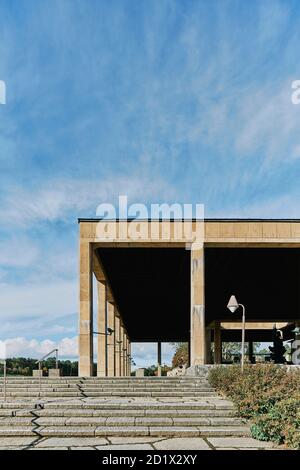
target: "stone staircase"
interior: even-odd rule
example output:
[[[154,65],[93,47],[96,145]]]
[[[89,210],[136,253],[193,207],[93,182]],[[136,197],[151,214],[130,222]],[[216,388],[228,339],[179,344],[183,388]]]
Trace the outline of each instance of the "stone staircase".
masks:
[[[137,378],[133,377],[97,378],[80,378],[76,377],[46,378],[9,377],[7,381],[7,400],[3,402],[3,379],[0,380],[0,437],[15,436],[34,436],[38,439],[49,437],[141,436],[192,437],[198,436],[209,437],[240,437],[249,435],[249,428],[238,418],[231,402],[218,396],[204,377],[184,377],[153,377]]]

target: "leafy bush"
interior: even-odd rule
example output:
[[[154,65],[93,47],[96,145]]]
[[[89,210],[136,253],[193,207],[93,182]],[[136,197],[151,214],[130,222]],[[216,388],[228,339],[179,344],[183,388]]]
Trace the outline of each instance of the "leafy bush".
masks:
[[[270,440],[280,444],[284,443],[289,447],[300,449],[300,371],[289,371],[285,368],[270,364],[263,365],[246,366],[242,374],[239,366],[220,367],[212,368],[209,374],[209,381],[219,392],[231,398],[236,405],[241,416],[251,420],[251,431],[254,438],[261,440]]]

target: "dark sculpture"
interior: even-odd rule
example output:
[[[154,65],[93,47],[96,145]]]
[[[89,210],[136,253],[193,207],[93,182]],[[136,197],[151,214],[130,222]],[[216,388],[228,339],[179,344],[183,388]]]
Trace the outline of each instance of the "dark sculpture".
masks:
[[[273,329],[273,347],[268,347],[271,352],[271,360],[275,362],[273,363],[280,364],[284,364],[286,361],[284,354],[286,352],[286,348],[283,345],[283,339],[282,339],[280,330],[277,330],[276,326],[274,326]]]

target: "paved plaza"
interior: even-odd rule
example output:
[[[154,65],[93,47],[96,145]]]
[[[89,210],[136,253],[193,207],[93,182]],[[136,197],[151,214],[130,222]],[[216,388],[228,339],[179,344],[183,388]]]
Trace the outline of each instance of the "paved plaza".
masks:
[[[87,450],[114,451],[147,450],[151,451],[156,450],[175,450],[179,451],[186,450],[273,450],[278,448],[271,443],[258,441],[249,437],[241,438],[230,437],[218,438],[172,438],[138,437],[111,437],[103,438],[99,437],[91,438],[73,437],[45,438],[11,437],[0,438],[0,450]]]

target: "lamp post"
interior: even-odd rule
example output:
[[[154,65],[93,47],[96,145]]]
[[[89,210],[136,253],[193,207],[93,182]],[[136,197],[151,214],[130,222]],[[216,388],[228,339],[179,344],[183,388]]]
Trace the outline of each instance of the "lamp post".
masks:
[[[243,373],[244,367],[244,356],[245,336],[245,307],[244,305],[239,303],[234,295],[232,295],[229,300],[227,307],[233,314],[240,306],[242,309],[242,346],[241,365],[241,370]]]

